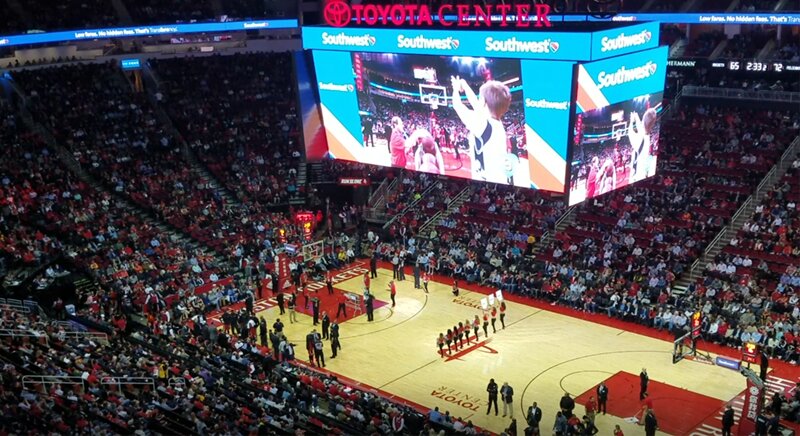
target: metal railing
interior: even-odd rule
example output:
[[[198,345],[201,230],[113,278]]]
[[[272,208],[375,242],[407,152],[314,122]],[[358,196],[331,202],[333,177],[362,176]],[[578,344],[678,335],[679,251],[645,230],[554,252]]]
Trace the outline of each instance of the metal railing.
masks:
[[[407,213],[411,210],[427,196],[431,191],[435,189],[436,185],[436,181],[433,181],[420,195],[419,197],[408,204],[403,210],[396,214],[388,221],[384,224],[383,228],[386,229],[390,227],[394,222],[401,218]]]
[[[86,332],[76,331],[65,331],[64,334],[67,339],[72,339],[87,338],[96,342],[100,343],[104,345],[109,345],[108,335],[104,333],[87,331]]]
[[[77,385],[84,386],[84,379],[80,376],[56,376],[34,375],[26,375],[22,377],[22,384],[24,389],[31,390],[31,385],[39,385],[43,387],[50,385]],[[47,390],[45,387],[45,394]]]
[[[712,88],[687,85],[682,88],[682,96],[691,97],[696,97],[717,98],[776,102],[789,103],[800,103],[800,92],[764,90],[750,90],[730,88]]]
[[[458,202],[460,202],[467,198],[471,195],[472,191],[471,185],[468,184],[465,188],[461,191],[447,204],[445,206],[444,210],[440,211],[435,214],[427,221],[420,227],[419,232],[420,234],[424,233],[427,229],[437,223],[439,219],[443,217],[448,216],[454,211],[450,209]]]
[[[23,313],[29,313],[34,312],[42,314],[43,312],[41,308],[36,301],[32,300],[25,300],[0,298],[0,309],[8,310]]]
[[[698,268],[708,261],[709,255],[721,241],[725,240],[729,237],[730,233],[738,228],[736,222],[749,207],[759,200],[766,189],[774,184],[778,177],[783,175],[791,160],[797,153],[798,148],[800,148],[800,135],[794,139],[790,145],[784,152],[779,160],[762,179],[753,193],[749,196],[732,217],[727,225],[722,228],[715,237],[708,245],[701,255],[694,261],[689,269],[689,274],[693,276]]]
[[[103,385],[113,385],[118,387],[116,388],[121,390],[122,385],[151,386],[152,389],[155,389],[155,382],[154,378],[150,377],[103,377],[100,383]]]
[[[379,185],[372,194],[369,199],[367,203],[370,207],[374,207],[378,203],[385,198],[385,194],[388,186],[388,182],[386,178],[384,178]]]
[[[12,337],[19,338],[23,337],[34,338],[47,344],[49,343],[49,341],[46,333],[42,331],[38,331],[25,329],[0,329],[0,337]]]

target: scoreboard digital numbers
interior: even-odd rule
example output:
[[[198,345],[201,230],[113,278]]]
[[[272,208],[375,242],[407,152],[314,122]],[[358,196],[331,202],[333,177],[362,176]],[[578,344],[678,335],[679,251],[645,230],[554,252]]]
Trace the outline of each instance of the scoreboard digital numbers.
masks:
[[[767,62],[755,61],[729,60],[725,65],[729,71],[765,72],[769,72],[782,73],[785,69],[786,65],[782,62]]]

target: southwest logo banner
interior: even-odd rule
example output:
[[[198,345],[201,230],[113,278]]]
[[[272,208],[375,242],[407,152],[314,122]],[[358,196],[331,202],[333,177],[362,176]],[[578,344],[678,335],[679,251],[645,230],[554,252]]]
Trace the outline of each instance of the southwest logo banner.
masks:
[[[643,23],[625,27],[595,32],[592,35],[592,45],[591,52],[592,60],[597,60],[631,53],[658,47],[660,35],[660,28],[659,23],[650,22],[652,23]]]
[[[658,48],[580,65],[578,69],[576,108],[578,114],[630,99],[638,96],[663,92],[665,83],[668,47],[664,46]]]
[[[591,60],[592,33],[578,33],[533,31],[520,33],[476,31],[420,30],[412,29],[305,27],[302,30],[303,48],[314,50],[338,50],[385,53],[445,55],[480,57],[558,60]],[[613,56],[619,53],[610,53],[604,56]]]
[[[525,132],[528,151],[528,160],[532,188],[564,193],[565,185],[567,151],[569,140],[569,119],[571,111],[571,92],[573,69],[574,64],[570,62],[521,61],[523,83],[531,83],[536,85],[524,87]],[[559,78],[548,82],[547,86],[542,86],[538,78],[542,77]]]

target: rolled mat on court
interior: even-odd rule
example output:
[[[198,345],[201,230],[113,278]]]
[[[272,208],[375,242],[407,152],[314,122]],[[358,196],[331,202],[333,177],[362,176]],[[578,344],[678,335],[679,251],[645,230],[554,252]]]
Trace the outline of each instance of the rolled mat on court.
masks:
[[[723,401],[656,381],[651,379],[648,386],[648,394],[651,399],[660,430],[668,434],[681,435],[689,434],[709,416],[717,412],[724,405]],[[609,397],[607,405],[608,414],[623,418],[639,417],[642,409],[642,403],[639,399],[640,380],[638,375],[621,371],[604,380],[609,390]],[[590,396],[596,396],[596,385],[575,398],[576,403],[582,406],[586,404]],[[583,406],[574,410],[580,417],[583,412]]]

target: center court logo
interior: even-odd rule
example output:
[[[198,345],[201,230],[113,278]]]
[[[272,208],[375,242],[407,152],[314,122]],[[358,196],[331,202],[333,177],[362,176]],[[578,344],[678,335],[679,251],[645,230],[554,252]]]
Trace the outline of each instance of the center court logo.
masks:
[[[624,66],[612,73],[608,73],[604,71],[600,72],[597,77],[598,89],[602,89],[607,87],[614,86],[631,82],[648,78],[657,72],[657,64],[649,60],[647,63],[638,67],[631,69],[626,69]]]
[[[318,89],[321,90],[341,92],[353,92],[355,87],[351,84],[346,85],[322,82],[318,82]]]
[[[565,110],[569,109],[569,101],[558,102],[554,102],[543,99],[537,100],[526,98],[525,101],[525,106],[531,108],[546,109]]]
[[[422,35],[414,37],[407,37],[401,34],[397,38],[397,48],[418,49],[428,49],[447,50],[458,49],[460,45],[460,41],[452,37],[442,38],[429,38]]]
[[[487,51],[492,52],[531,53],[556,53],[560,47],[560,43],[549,38],[541,41],[529,41],[519,40],[515,37],[504,39],[496,39],[492,37],[488,37],[485,41],[485,47]]]
[[[334,35],[324,32],[322,35],[322,44],[327,45],[350,46],[367,47],[375,45],[377,39],[373,36],[368,34],[355,36],[345,34],[344,32]]]
[[[639,46],[647,43],[652,39],[652,34],[648,29],[633,35],[626,35],[622,33],[613,38],[605,37],[601,38],[601,52],[605,52],[617,50],[625,48]]]

